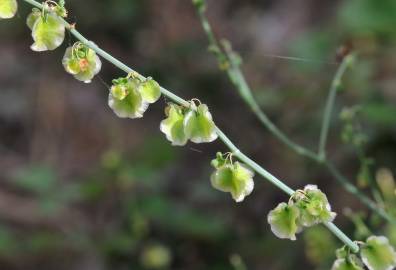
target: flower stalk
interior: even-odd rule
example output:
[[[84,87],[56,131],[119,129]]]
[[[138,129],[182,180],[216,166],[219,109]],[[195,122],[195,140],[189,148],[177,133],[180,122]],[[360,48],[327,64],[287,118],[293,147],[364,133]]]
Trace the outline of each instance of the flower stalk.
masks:
[[[309,149],[293,141],[272,122],[264,111],[260,107],[253,96],[252,91],[240,67],[241,61],[240,57],[233,51],[228,41],[219,42],[216,38],[206,14],[206,4],[205,0],[192,0],[195,6],[203,28],[209,42],[209,51],[213,53],[217,60],[221,69],[226,72],[230,80],[234,85],[242,98],[266,129],[275,137],[285,145],[299,155],[315,162],[326,169],[339,183],[348,192],[357,197],[360,201],[363,204],[390,223],[396,225],[396,219],[390,215],[382,208],[350,182],[327,158],[325,149],[329,132],[331,116],[333,111],[337,92],[340,86],[342,78],[347,70],[352,64],[355,57],[352,53],[344,58],[337,71],[334,79],[333,79],[326,104],[324,116],[319,143],[319,151],[316,153]]]
[[[231,151],[234,157],[245,163],[247,165],[257,173],[290,196],[294,194],[295,191],[262,167],[239,150],[235,144],[215,125],[215,130],[219,138]],[[128,74],[132,74],[137,78],[144,82],[147,78],[132,69],[99,47],[93,42],[84,37],[81,33],[76,30],[74,26],[70,24],[62,18],[60,19],[66,27],[75,38],[91,49],[97,54],[123,71]],[[329,222],[330,223],[324,223],[326,227],[351,249],[354,253],[359,251],[359,246],[347,236],[335,225]],[[170,91],[162,87],[160,89],[162,94],[174,102],[188,108],[191,103],[176,95]],[[40,9],[46,8],[43,5],[34,0],[22,0]]]

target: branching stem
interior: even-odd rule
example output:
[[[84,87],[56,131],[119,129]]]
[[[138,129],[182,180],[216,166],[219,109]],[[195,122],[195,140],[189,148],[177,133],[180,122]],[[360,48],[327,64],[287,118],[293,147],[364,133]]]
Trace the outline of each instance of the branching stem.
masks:
[[[216,130],[220,138],[223,142],[233,153],[233,155],[245,163],[257,173],[290,196],[296,192],[281,181],[240,151],[224,133],[217,127]],[[143,80],[147,78],[132,69],[100,48],[94,43],[88,40],[71,25],[69,23],[62,19],[62,21],[76,39],[82,42],[93,50],[99,55],[129,75],[131,72]],[[359,246],[354,242],[332,223],[326,223],[325,226],[344,243],[350,247],[353,252],[359,252]],[[174,94],[165,88],[161,87],[162,94],[171,100],[183,106],[189,106],[189,102]],[[22,0],[38,8],[42,9],[43,5],[34,0]]]
[[[205,14],[205,9],[201,7],[197,10],[201,23],[209,42],[209,49],[216,57],[221,67],[226,71],[230,81],[234,84],[240,95],[245,102],[255,114],[260,121],[273,135],[287,146],[298,154],[311,160],[326,168],[329,172],[341,185],[344,189],[358,198],[366,206],[392,224],[396,225],[396,219],[392,217],[372,200],[351,183],[347,178],[342,175],[326,157],[325,150],[326,143],[329,131],[331,115],[333,110],[337,91],[341,83],[342,78],[354,59],[354,55],[352,54],[345,57],[340,65],[332,82],[327,101],[321,133],[318,154],[294,142],[274,124],[260,107],[256,101],[240,67],[240,60],[231,49],[229,44],[225,43],[223,45],[218,42],[213,31],[208,19]]]
[[[340,65],[332,82],[326,103],[322,124],[320,136],[319,145],[318,155],[320,160],[326,160],[326,148],[327,140],[329,132],[330,124],[337,93],[341,85],[341,81],[346,71],[353,61],[355,55],[351,54],[345,57]]]

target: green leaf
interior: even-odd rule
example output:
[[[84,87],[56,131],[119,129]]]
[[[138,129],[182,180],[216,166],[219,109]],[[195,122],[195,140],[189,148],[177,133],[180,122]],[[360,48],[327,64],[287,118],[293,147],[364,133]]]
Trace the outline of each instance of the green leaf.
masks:
[[[350,255],[350,257],[348,258],[337,259],[334,263],[331,269],[332,270],[364,270],[364,267],[362,263],[359,258],[358,258],[354,255]]]
[[[254,183],[253,179],[254,173],[248,168],[244,165],[238,162],[231,164],[227,164],[217,169],[211,176],[211,182],[213,187],[218,190],[225,192],[230,192],[233,198],[236,202],[240,202],[244,200],[245,196],[247,196],[252,192],[254,187]]]
[[[15,0],[1,0],[0,3],[0,19],[8,19],[14,17],[16,13],[18,8],[17,1]]]
[[[390,244],[387,238],[383,236],[370,236],[366,241],[366,245],[362,245],[360,253],[361,257],[365,265],[371,270],[389,270],[393,269],[396,265],[396,252]]]
[[[326,222],[332,222],[337,214],[331,211],[331,207],[327,199],[326,195],[322,192],[314,185],[307,185],[304,189],[305,195],[301,195],[302,197],[298,200],[297,205],[300,210],[300,221],[303,226],[309,227],[319,223]]]
[[[271,231],[279,238],[284,239],[296,240],[296,235],[301,229],[298,224],[298,220],[300,211],[295,205],[290,205],[284,202],[279,204],[276,208],[269,212],[267,220],[271,227]]]
[[[160,126],[160,130],[165,134],[167,139],[172,142],[172,145],[182,146],[186,144],[188,140],[188,138],[185,133],[184,128],[184,113],[183,108],[175,104],[170,104],[166,109],[167,118],[161,122]]]
[[[63,58],[62,63],[66,71],[67,72],[75,77],[76,79],[85,83],[90,83],[94,77],[96,75],[100,72],[102,64],[100,59],[93,50],[89,48],[84,45],[79,46],[74,46],[67,48],[65,54]]]
[[[215,129],[215,125],[213,121],[210,113],[207,106],[204,104],[202,104],[197,107],[197,110],[190,110],[186,115],[184,122],[185,132],[187,136],[192,142],[197,143],[207,143],[216,140],[218,136]]]
[[[65,26],[58,16],[50,13],[45,16],[40,16],[35,22],[32,28],[32,36],[35,43],[30,47],[34,51],[42,51],[53,50],[59,47],[63,43],[65,36]]]
[[[140,93],[144,101],[148,102],[149,103],[155,103],[161,97],[161,93],[160,86],[156,81],[151,78],[148,78],[148,79],[140,84],[138,90]]]
[[[113,96],[112,90],[109,95],[109,101],[108,103],[110,107],[118,117],[123,118],[129,118],[133,119],[138,118],[142,118],[144,113],[148,107],[148,103],[143,100],[140,94],[137,89],[137,80],[130,80],[125,84],[121,84],[118,86],[123,86],[125,89],[126,95],[122,100],[117,97]]]

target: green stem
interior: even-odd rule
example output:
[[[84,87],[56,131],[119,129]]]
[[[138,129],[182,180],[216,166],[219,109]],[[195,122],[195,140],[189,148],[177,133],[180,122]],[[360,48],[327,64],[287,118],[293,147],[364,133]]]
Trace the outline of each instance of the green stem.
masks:
[[[354,195],[361,201],[366,205],[373,211],[383,218],[389,222],[394,225],[396,225],[396,220],[390,216],[386,212],[384,209],[378,207],[377,204],[362,193],[360,191],[357,187],[350,183],[347,178],[342,175],[335,167],[331,162],[327,161],[323,164],[328,168],[329,172],[333,175],[336,180],[345,187],[347,191]]]
[[[316,162],[320,165],[325,166],[342,186],[347,191],[354,195],[364,204],[382,217],[394,224],[396,223],[396,220],[389,215],[372,200],[353,185],[333,166],[331,171],[327,165],[328,163],[325,154],[317,154],[310,150],[294,142],[290,139],[270,120],[257,103],[239,65],[240,60],[235,57],[233,52],[228,44],[222,49],[214,34],[211,26],[205,14],[205,10],[201,4],[197,11],[203,28],[209,41],[209,47],[217,59],[221,67],[225,69],[230,80],[236,87],[240,95],[245,102],[255,114],[263,125],[277,138],[292,150],[298,154],[306,157]],[[321,145],[326,143],[332,109],[334,105],[336,91],[348,66],[353,59],[353,55],[348,55],[338,69],[331,88],[326,111],[322,134]],[[343,181],[339,181],[342,176]]]
[[[223,51],[214,34],[211,26],[205,14],[205,9],[201,8],[198,12],[202,26],[209,40],[209,47],[216,57],[220,65],[225,67],[228,77],[235,86],[242,97],[249,107],[258,117],[260,121],[270,132],[287,146],[299,154],[315,160],[318,159],[317,155],[312,151],[295,143],[274,124],[260,107],[256,101],[248,84],[241,70],[238,62],[232,54],[234,53],[230,49],[224,48],[225,52]]]
[[[320,136],[319,145],[318,155],[321,160],[326,160],[326,149],[327,140],[329,132],[331,116],[333,111],[334,106],[337,92],[340,86],[341,86],[341,82],[342,78],[346,71],[353,61],[354,55],[346,55],[343,60],[337,71],[335,76],[332,82],[326,103],[323,119]]]
[[[250,167],[258,174],[276,186],[288,195],[292,195],[295,191],[289,187],[280,180],[267,171],[239,150],[225,134],[216,126],[216,130],[219,137],[223,142],[234,154],[238,158]],[[75,37],[77,39],[85,44],[105,59],[120,69],[127,73],[133,73],[143,79],[146,78],[132,69],[100,48],[95,44],[87,39],[75,29],[69,23],[62,19],[65,25]],[[359,252],[359,247],[339,229],[332,223],[326,223],[325,225],[342,241],[351,248],[354,252]],[[161,88],[162,94],[171,100],[181,105],[187,106],[190,104],[185,100],[162,87]],[[26,2],[38,8],[42,9],[43,5],[33,0],[23,0]]]

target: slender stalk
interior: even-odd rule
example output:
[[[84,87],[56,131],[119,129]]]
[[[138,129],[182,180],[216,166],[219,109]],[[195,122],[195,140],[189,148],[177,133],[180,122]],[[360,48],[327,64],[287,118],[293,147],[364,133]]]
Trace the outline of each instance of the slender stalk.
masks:
[[[198,12],[202,26],[209,40],[209,48],[216,57],[220,65],[224,67],[230,80],[235,86],[244,100],[249,106],[250,109],[257,115],[260,122],[268,128],[270,132],[287,146],[299,154],[316,160],[318,157],[314,152],[294,142],[275,125],[257,103],[247,82],[241,70],[239,63],[239,59],[236,59],[231,49],[226,45],[222,49],[214,34],[211,26],[205,14],[205,8],[200,8]]]
[[[321,131],[320,135],[318,155],[321,160],[325,160],[326,156],[326,145],[329,132],[330,122],[335,102],[336,96],[338,90],[341,85],[342,78],[346,71],[353,61],[355,55],[351,54],[344,57],[344,58],[340,66],[337,71],[335,76],[332,82],[326,103],[323,119]]]
[[[350,183],[347,178],[342,175],[335,167],[331,162],[327,161],[323,164],[328,168],[329,172],[333,175],[335,179],[347,189],[347,191],[354,195],[360,200],[366,204],[370,209],[389,222],[394,225],[396,225],[396,220],[388,215],[384,209],[383,208],[379,208],[377,204],[362,193],[360,191],[357,187]]]
[[[332,174],[345,190],[354,195],[366,206],[391,223],[396,225],[396,219],[392,217],[381,208],[372,200],[353,185],[333,166],[330,171],[329,162],[324,154],[317,154],[310,150],[294,142],[285,135],[268,117],[259,106],[256,101],[239,65],[240,60],[231,49],[229,44],[225,44],[222,49],[214,34],[211,26],[205,14],[205,9],[203,5],[196,6],[198,14],[203,28],[208,38],[210,51],[214,54],[222,68],[226,70],[228,76],[231,81],[236,87],[240,95],[245,102],[255,114],[263,125],[277,138],[292,150],[298,154],[306,157],[316,162],[320,165],[325,167]],[[337,71],[330,90],[331,96],[328,100],[328,107],[326,115],[326,125],[323,125],[326,132],[322,131],[324,142],[321,144],[325,145],[326,143],[330,120],[331,112],[334,105],[336,91],[347,68],[353,59],[353,55],[348,55],[344,60]],[[201,1],[202,0],[193,0],[194,4]]]
[[[234,156],[238,158],[250,167],[258,174],[276,186],[288,195],[292,195],[295,191],[289,187],[280,180],[267,171],[239,150],[235,145],[217,126],[216,130],[219,137],[223,142],[234,154]],[[120,69],[127,73],[133,73],[143,79],[145,79],[145,77],[132,69],[100,48],[94,43],[88,40],[71,25],[63,19],[65,25],[75,37],[77,39],[85,44],[109,62]],[[358,252],[360,247],[344,234],[337,226],[332,223],[326,223],[327,228],[343,242],[350,247],[353,252]],[[185,100],[166,89],[161,87],[162,94],[171,100],[181,105],[187,106],[190,104]],[[33,0],[22,0],[38,8],[42,9],[43,5]]]

